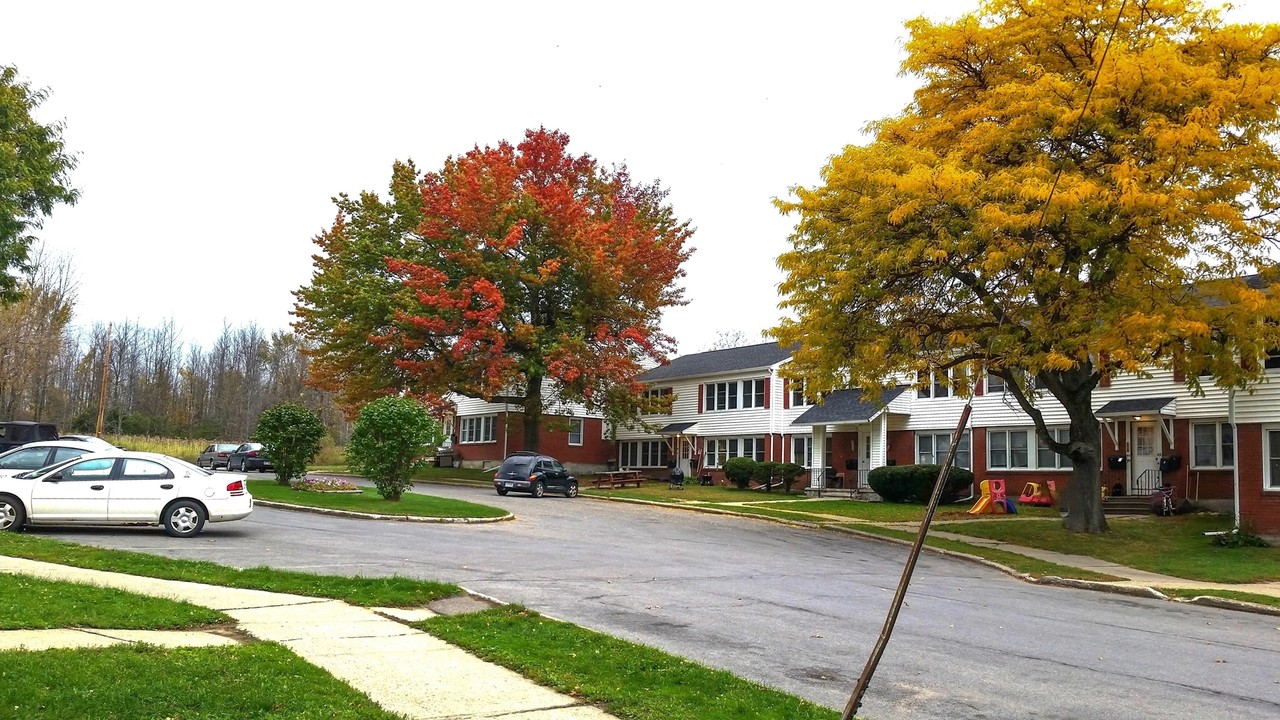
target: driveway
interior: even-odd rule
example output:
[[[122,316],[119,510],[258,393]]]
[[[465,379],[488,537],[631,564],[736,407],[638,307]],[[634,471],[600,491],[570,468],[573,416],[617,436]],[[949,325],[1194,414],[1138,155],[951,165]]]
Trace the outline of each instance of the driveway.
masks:
[[[174,540],[155,530],[41,530],[37,533],[83,543],[249,567],[259,564],[333,574],[400,575],[443,580],[619,637],[644,643],[837,708],[843,707],[881,627],[906,556],[905,547],[759,521],[580,498],[497,496],[484,487],[429,486],[427,492],[509,508],[517,521],[468,525],[377,522],[260,508],[246,521],[211,525],[195,540]],[[1238,718],[1280,716],[1280,623],[1273,617],[1092,592],[1030,585],[978,565],[924,554],[896,629],[860,713],[866,718]]]

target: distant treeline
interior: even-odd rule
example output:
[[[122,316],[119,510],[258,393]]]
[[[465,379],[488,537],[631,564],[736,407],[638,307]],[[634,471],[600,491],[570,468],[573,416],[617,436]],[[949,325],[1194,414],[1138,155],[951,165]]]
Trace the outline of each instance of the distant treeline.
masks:
[[[347,424],[330,395],[303,386],[308,364],[298,337],[285,331],[268,334],[254,324],[223,328],[208,348],[182,342],[172,321],[150,329],[129,321],[113,324],[103,433],[234,440],[249,438],[264,407],[286,400],[301,403],[318,414],[339,444],[346,440]],[[31,419],[57,423],[62,432],[93,432],[98,416],[108,331],[105,323],[83,328],[72,325],[76,288],[70,261],[37,254],[22,281],[23,300],[0,310],[0,420]]]

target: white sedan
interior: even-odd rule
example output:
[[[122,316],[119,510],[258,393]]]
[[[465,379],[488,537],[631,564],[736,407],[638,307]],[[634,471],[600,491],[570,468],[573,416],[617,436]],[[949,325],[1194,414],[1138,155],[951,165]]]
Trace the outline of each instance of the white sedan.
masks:
[[[0,530],[17,531],[25,525],[161,525],[173,537],[197,536],[206,523],[239,520],[251,514],[253,503],[244,475],[223,473],[216,474],[179,459],[159,454],[118,450],[86,454],[71,460],[9,477],[0,477]]]

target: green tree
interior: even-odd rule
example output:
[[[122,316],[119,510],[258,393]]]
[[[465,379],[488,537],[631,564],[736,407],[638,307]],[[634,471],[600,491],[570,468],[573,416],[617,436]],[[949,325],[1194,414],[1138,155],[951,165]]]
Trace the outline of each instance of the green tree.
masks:
[[[662,310],[685,303],[679,281],[692,229],[665,204],[666,190],[634,182],[624,167],[604,168],[588,155],[570,155],[567,134],[540,129],[527,131],[523,142],[473,149],[418,180],[411,165],[396,165],[389,203],[365,193],[357,203],[342,197],[335,226],[315,240],[320,247],[311,284],[296,292],[295,329],[312,343],[313,378],[325,388],[341,393],[349,409],[381,395],[442,396],[448,392],[521,407],[525,448],[536,450],[544,405],[580,404],[622,425],[636,425],[638,412],[668,408],[671,398],[648,398],[636,377],[645,367],[664,361],[674,341],[659,330]]]
[[[30,232],[41,227],[44,218],[51,214],[54,206],[59,203],[74,204],[79,193],[69,185],[69,175],[76,165],[76,158],[65,151],[62,138],[63,126],[61,122],[41,124],[31,114],[49,96],[46,89],[32,89],[27,82],[19,80],[16,67],[0,65],[0,304],[7,305],[19,299],[21,295],[18,279],[12,271],[27,272],[30,247],[34,239]]]
[[[1122,3],[1118,0],[986,0],[978,12],[947,23],[911,20],[903,70],[922,80],[914,101],[902,114],[873,123],[871,143],[847,148],[824,168],[822,186],[800,189],[779,208],[798,217],[792,249],[781,256],[783,305],[795,312],[773,331],[781,344],[801,343],[791,369],[816,393],[852,384],[867,390],[954,369],[956,391],[965,394],[981,371],[999,377],[1047,447],[1072,459],[1065,528],[1085,532],[1106,531],[1099,495],[1101,430],[1092,410],[1092,393],[1104,377],[1178,367],[1198,392],[1203,372],[1220,386],[1243,387],[1262,378],[1261,356],[1280,342],[1280,294],[1267,291],[1278,275],[1269,254],[1280,229],[1280,161],[1274,141],[1280,128],[1280,26],[1225,26],[1218,12],[1191,0]],[[1070,416],[1069,439],[1060,442],[1046,426],[1041,406],[1051,396]]]
[[[345,451],[348,463],[363,476],[373,481],[380,495],[387,500],[398,501],[404,491],[412,487],[412,474],[426,465],[444,438],[443,429],[419,401],[407,397],[382,397],[362,407]]]
[[[310,410],[297,403],[285,402],[269,407],[260,415],[254,438],[264,446],[264,451],[274,467],[278,483],[287,486],[291,480],[305,475],[307,464],[319,453],[321,440],[325,435],[325,429],[319,418]]]

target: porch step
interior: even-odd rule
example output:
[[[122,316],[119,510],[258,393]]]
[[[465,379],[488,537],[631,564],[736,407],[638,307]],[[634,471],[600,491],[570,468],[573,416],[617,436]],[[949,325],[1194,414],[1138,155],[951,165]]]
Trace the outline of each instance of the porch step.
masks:
[[[1148,497],[1131,496],[1112,496],[1103,503],[1103,510],[1105,515],[1117,515],[1150,514],[1150,501]]]

